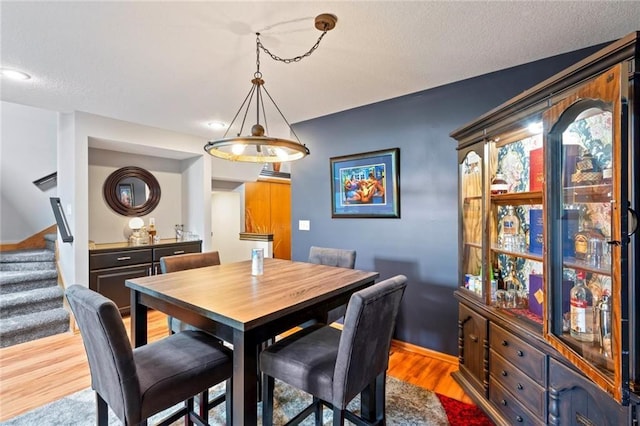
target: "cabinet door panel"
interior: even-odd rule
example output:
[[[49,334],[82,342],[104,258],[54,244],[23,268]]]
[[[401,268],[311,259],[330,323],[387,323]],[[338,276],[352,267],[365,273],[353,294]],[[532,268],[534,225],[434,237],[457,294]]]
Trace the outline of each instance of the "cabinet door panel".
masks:
[[[147,276],[151,265],[151,263],[119,268],[113,268],[90,272],[90,289],[96,291],[112,300],[118,307],[121,313],[128,313],[130,308],[130,291],[125,285],[125,280]]]
[[[486,390],[488,387],[488,373],[486,361],[488,357],[487,324],[487,320],[478,314],[472,311],[463,305],[460,305],[459,318],[459,341],[460,363],[460,369],[475,383],[478,390],[486,394]]]
[[[603,393],[591,382],[587,380],[581,375],[564,366],[552,358],[550,363],[549,386],[549,423],[555,425],[589,425],[610,426],[631,425],[631,407],[620,405]]]
[[[621,300],[626,297],[624,285],[625,276],[619,266],[627,263],[627,241],[621,228],[628,212],[620,208],[629,198],[620,176],[624,152],[622,132],[626,125],[622,120],[622,94],[626,78],[619,64],[581,85],[561,99],[544,114],[545,126],[548,130],[547,177],[546,207],[547,229],[545,239],[548,255],[546,266],[547,292],[549,299],[545,338],[564,356],[604,390],[620,402],[626,403],[623,389],[628,381],[628,372],[620,367],[628,363],[629,346],[623,328],[630,316],[621,309]],[[563,281],[571,281],[575,283],[570,293],[563,291]],[[570,238],[557,238],[568,234]]]

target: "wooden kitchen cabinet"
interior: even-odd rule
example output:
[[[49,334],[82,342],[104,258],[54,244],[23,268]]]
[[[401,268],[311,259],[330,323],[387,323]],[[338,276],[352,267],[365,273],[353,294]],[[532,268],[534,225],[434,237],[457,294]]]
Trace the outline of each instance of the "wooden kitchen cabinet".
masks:
[[[141,246],[131,246],[127,243],[96,244],[96,248],[89,250],[89,288],[109,298],[114,301],[123,315],[128,314],[130,310],[130,291],[125,285],[125,280],[159,274],[160,270],[159,262],[161,257],[189,253],[201,252],[202,240],[185,242],[173,240],[163,240],[157,244]]]

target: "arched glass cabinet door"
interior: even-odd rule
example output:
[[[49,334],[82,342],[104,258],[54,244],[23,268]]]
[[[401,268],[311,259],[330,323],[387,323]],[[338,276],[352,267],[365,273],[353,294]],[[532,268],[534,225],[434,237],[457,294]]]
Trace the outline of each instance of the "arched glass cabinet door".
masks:
[[[459,193],[461,232],[460,237],[461,241],[460,248],[460,286],[480,298],[485,299],[485,291],[483,270],[483,218],[484,212],[483,207],[484,203],[483,198],[483,161],[482,152],[485,143],[480,143],[459,152]]]
[[[547,138],[547,184],[546,205],[547,209],[545,245],[547,249],[546,275],[548,300],[546,305],[548,312],[544,326],[546,339],[561,353],[599,386],[620,402],[628,402],[628,371],[624,371],[623,366],[628,365],[628,330],[623,330],[622,321],[629,318],[625,306],[627,273],[620,266],[626,264],[626,230],[623,239],[622,223],[626,223],[628,192],[626,180],[622,180],[622,173],[626,170],[625,141],[621,131],[626,131],[624,104],[621,97],[625,83],[619,65],[582,85],[560,100],[545,113],[545,129],[550,129]]]

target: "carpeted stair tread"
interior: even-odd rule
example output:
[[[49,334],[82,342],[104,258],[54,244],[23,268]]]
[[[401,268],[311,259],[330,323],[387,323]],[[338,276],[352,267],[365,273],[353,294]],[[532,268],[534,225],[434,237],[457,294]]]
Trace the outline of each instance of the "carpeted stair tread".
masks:
[[[47,249],[31,249],[0,252],[0,347],[5,347],[64,332],[69,329],[69,314],[63,306],[64,300],[63,291],[58,284],[58,272],[56,267],[55,250],[55,241],[57,234],[49,234],[44,238]]]
[[[63,308],[58,308],[32,314],[22,315],[0,320],[0,347],[5,347],[65,332],[69,330],[69,313]]]
[[[33,280],[40,280],[56,278],[58,277],[57,270],[54,269],[50,270],[21,271],[2,271],[0,274],[0,285],[12,283],[27,282]]]
[[[54,287],[58,286],[58,275],[56,269],[52,270],[18,271],[0,271],[0,294],[7,294],[31,290],[39,288]]]
[[[5,319],[10,317],[50,310],[62,306],[63,302],[63,290],[58,286],[50,287],[6,294],[0,300],[0,318]]]
[[[33,262],[38,261],[51,262],[55,261],[55,254],[53,251],[46,249],[34,249],[30,250],[24,250],[6,251],[0,252],[0,262],[6,263],[13,262]]]

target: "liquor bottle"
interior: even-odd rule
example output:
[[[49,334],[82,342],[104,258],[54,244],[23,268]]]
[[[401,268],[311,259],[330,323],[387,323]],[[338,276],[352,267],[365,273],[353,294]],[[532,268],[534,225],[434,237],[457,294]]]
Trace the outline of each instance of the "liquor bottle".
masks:
[[[155,238],[157,231],[155,227],[155,219],[153,218],[149,218],[149,225],[148,229],[150,244],[154,244],[155,242]]]
[[[585,285],[585,279],[586,275],[584,271],[576,271],[576,283],[570,292],[570,316],[571,320],[570,329],[570,335],[578,340],[586,342],[593,342],[596,337],[594,326],[594,311],[592,291]]]
[[[497,269],[497,288],[500,290],[506,290],[505,283],[502,275],[502,271],[498,268]]]
[[[519,245],[518,242],[518,236],[520,232],[520,219],[516,216],[514,206],[507,206],[507,214],[503,217],[501,230],[502,234],[501,240],[503,248],[510,250],[517,250]]]
[[[492,195],[504,194],[508,192],[508,184],[504,176],[501,172],[497,172],[493,179],[492,179],[490,187],[490,191]]]

